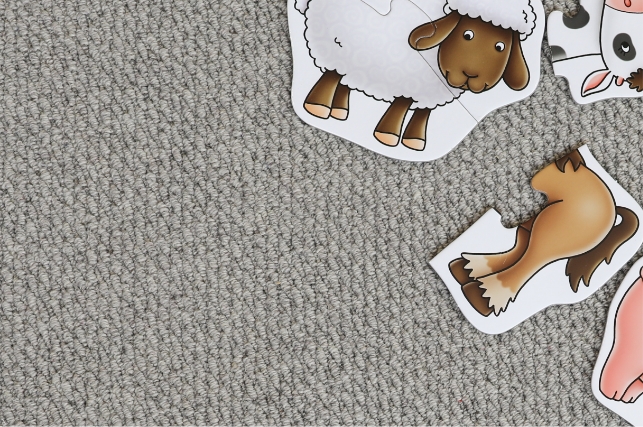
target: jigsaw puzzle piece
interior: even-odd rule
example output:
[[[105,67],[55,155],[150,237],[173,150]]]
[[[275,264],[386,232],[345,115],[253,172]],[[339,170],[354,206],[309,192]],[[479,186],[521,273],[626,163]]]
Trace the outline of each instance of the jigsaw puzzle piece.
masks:
[[[608,0],[584,0],[578,13],[572,17],[566,17],[560,12],[553,12],[550,16],[548,34],[555,74],[567,78],[574,100],[580,104],[586,104],[609,98],[630,98],[643,96],[643,59],[636,51],[643,48],[643,33],[641,29],[643,22],[643,5],[640,1]]]
[[[643,264],[643,260],[639,260],[634,265],[623,281],[614,298],[609,310],[603,343],[597,360],[592,379],[592,390],[597,400],[635,426],[643,425]]]
[[[467,319],[476,327],[485,333],[496,334],[507,331],[548,306],[556,304],[572,304],[583,300],[603,286],[638,249],[643,241],[643,231],[639,226],[643,211],[633,198],[605,172],[586,147],[582,147],[543,169],[532,179],[532,187],[548,196],[549,203],[536,217],[511,230],[505,229],[497,212],[492,210],[486,214],[459,238],[431,261],[431,265],[442,278]]]
[[[401,160],[426,161],[443,156],[456,146],[477,124],[477,119],[459,99],[462,95],[479,87],[472,81],[465,84],[449,84],[449,70],[441,63],[451,58],[460,63],[468,60],[457,47],[446,48],[469,34],[459,34],[458,24],[466,17],[446,6],[467,3],[472,10],[484,3],[482,10],[497,9],[498,1],[512,7],[515,3],[537,1],[533,0],[349,0],[289,0],[289,18],[294,60],[292,99],[297,114],[307,123],[350,140],[375,151]],[[500,105],[487,104],[483,107],[488,111],[529,95],[530,86],[518,97],[500,100]],[[519,26],[524,20],[523,13],[515,13]],[[478,54],[477,62],[487,60]],[[535,88],[538,78],[532,80]]]

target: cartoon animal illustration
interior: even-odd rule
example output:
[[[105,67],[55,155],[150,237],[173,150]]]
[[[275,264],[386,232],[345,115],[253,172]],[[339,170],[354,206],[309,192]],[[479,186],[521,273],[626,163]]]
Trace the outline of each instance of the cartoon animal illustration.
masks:
[[[629,82],[629,87],[639,92],[643,91],[643,51],[637,51],[643,48],[643,0],[605,0],[602,18],[600,37],[601,50],[605,68],[595,71],[588,75],[583,84],[582,95],[586,96],[606,90],[615,82],[617,86],[621,86],[625,81]]]
[[[580,92],[583,98],[606,90],[614,84],[621,86],[627,81],[629,88],[639,92],[643,91],[643,57],[639,51],[643,46],[643,36],[640,29],[643,24],[643,0],[582,0],[581,6],[577,14],[571,17],[564,16],[561,12],[552,12],[549,18],[548,31],[554,65],[563,61],[579,59],[583,60],[596,55],[603,64],[601,68],[593,70],[584,76]],[[581,72],[583,61],[579,61],[576,66],[571,68],[572,72]]]
[[[614,326],[614,341],[610,353],[601,373],[600,382],[600,390],[606,398],[633,404],[643,393],[643,269],[641,269],[639,279],[628,289],[617,310]]]
[[[580,152],[576,150],[536,174],[531,185],[548,196],[548,203],[545,209],[533,219],[521,225],[518,229],[514,247],[506,252],[490,254],[480,254],[464,253],[449,264],[450,273],[458,281],[467,300],[480,314],[486,317],[493,313],[497,316],[507,309],[508,304],[516,299],[521,289],[544,267],[556,261],[568,259],[566,270],[572,290],[576,293],[582,279],[587,287],[595,271],[603,261],[610,263],[616,251],[637,233],[639,220],[635,213],[626,208],[616,206],[613,195],[608,187],[596,173],[588,168]],[[622,219],[617,226],[617,215]]]
[[[352,90],[358,90],[375,99],[391,104],[375,128],[374,137],[387,146],[397,146],[400,142],[409,149],[420,151],[425,150],[427,126],[432,110],[452,102],[466,91],[478,93],[491,89],[502,80],[513,90],[522,91],[529,83],[530,73],[522,51],[521,42],[531,35],[536,25],[536,16],[530,0],[446,0],[444,7],[445,16],[430,22],[411,1],[389,0],[390,12],[384,16],[368,5],[372,0],[297,0],[295,6],[306,18],[305,37],[308,43],[309,54],[323,74],[305,99],[304,109],[317,118],[344,120],[348,119],[350,94]],[[430,59],[426,59],[416,51],[434,49]],[[404,120],[410,109],[413,114],[403,133]]]

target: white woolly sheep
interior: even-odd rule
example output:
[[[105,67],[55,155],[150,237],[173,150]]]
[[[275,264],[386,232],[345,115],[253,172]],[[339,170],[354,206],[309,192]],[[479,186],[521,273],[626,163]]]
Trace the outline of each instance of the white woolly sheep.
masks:
[[[426,142],[426,129],[431,110],[452,102],[466,90],[478,93],[493,88],[502,78],[513,90],[523,90],[529,83],[529,74],[520,43],[531,34],[535,26],[536,16],[529,0],[447,0],[443,10],[447,15],[431,23],[409,0],[376,0],[391,5],[390,11],[385,17],[368,4],[375,0],[296,0],[295,7],[306,16],[306,37],[310,55],[323,74],[305,100],[304,107],[309,113],[319,118],[344,120],[348,118],[350,90],[358,90],[375,99],[392,103],[375,129],[374,136],[383,144],[395,146],[399,143],[405,117],[409,110],[415,110],[402,138],[402,143],[410,149],[423,150]],[[437,48],[435,54],[424,57],[416,51]]]

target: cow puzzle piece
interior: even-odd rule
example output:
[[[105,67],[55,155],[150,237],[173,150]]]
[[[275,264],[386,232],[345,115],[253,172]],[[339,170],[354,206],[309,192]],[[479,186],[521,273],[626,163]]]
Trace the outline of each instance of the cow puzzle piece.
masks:
[[[540,75],[540,47],[544,31],[544,10],[542,4],[534,0],[288,0],[289,20],[294,62],[292,101],[296,112],[305,122],[389,157],[412,161],[429,161],[446,155],[472,130],[484,115],[502,106],[528,97],[536,88]]]
[[[643,265],[643,259],[637,262],[630,271],[619,288],[609,309],[605,335],[597,361],[592,380],[592,389],[597,400],[629,422],[637,426],[643,426]]]
[[[631,98],[643,96],[643,16],[643,0],[582,0],[578,13],[571,18],[558,11],[550,13],[548,24],[548,38],[551,48],[554,73],[568,80],[572,96],[577,103],[586,104],[609,98]]]
[[[532,180],[532,186],[548,196],[549,203],[539,215],[514,229],[504,229],[500,216],[494,209],[488,212],[459,238],[431,261],[431,265],[444,281],[466,318],[478,329],[489,334],[498,334],[509,330],[550,305],[577,303],[589,297],[608,281],[634,254],[643,242],[643,231],[639,226],[643,211],[634,199],[605,172],[585,146],[541,170]]]

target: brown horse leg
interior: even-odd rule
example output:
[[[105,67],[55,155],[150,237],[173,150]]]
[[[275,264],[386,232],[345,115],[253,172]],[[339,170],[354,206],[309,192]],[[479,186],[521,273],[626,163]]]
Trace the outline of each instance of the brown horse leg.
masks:
[[[428,121],[431,113],[431,109],[417,109],[414,113],[404,133],[402,141],[403,145],[413,150],[420,151],[424,150],[426,143],[426,133]]]
[[[413,102],[413,100],[409,98],[400,97],[395,99],[381,119],[376,128],[374,134],[375,138],[382,143],[389,146],[395,146],[399,143],[399,139],[406,114]]]
[[[331,108],[335,94],[342,76],[335,71],[326,71],[311,90],[305,100],[304,107],[310,114],[319,118],[326,119],[331,115]]]
[[[343,121],[348,118],[349,110],[349,102],[350,90],[347,86],[340,83],[337,88],[335,95],[332,102],[332,107],[330,115],[334,118],[338,120]]]
[[[474,254],[464,253],[461,258],[454,260],[449,266],[452,274],[461,285],[464,285],[475,279],[499,272],[508,268],[515,264],[523,255],[528,247],[531,229],[534,219],[532,219],[520,225],[517,231],[515,246],[507,252],[488,254]]]

